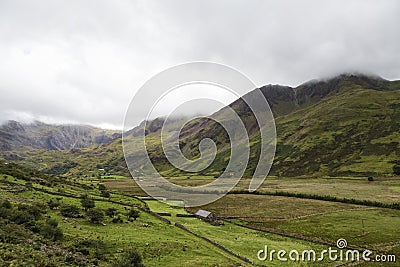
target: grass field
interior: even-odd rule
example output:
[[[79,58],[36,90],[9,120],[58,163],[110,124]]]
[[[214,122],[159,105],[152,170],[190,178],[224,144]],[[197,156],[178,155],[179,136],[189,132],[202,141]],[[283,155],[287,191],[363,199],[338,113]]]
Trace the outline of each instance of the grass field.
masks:
[[[398,253],[400,236],[398,229],[400,222],[400,211],[342,203],[318,200],[278,196],[242,194],[228,194],[217,201],[201,208],[214,212],[218,216],[226,217],[236,223],[299,237],[311,240],[319,240],[334,243],[340,238],[345,238],[351,246],[366,248],[386,253]],[[355,198],[362,200],[380,201],[384,203],[399,202],[400,193],[393,190],[398,188],[400,180],[396,178],[376,178],[371,182],[363,178],[267,178],[260,190],[266,192],[282,191],[326,195]],[[175,207],[171,207],[156,201],[146,201],[152,210],[172,213],[171,220],[179,222],[228,246],[232,248],[237,248],[228,237],[242,227],[231,224],[218,228],[217,235],[213,234],[215,230],[199,227],[193,218],[178,218],[174,216],[183,211]],[[106,183],[109,188],[119,189],[122,184],[128,184],[124,191],[129,192],[132,187],[134,193],[138,191],[133,179],[115,182],[111,181]],[[190,186],[202,184],[208,179],[200,178],[173,179],[175,183]],[[259,244],[252,235],[251,241],[242,241],[238,243]],[[242,189],[246,188],[248,181],[238,183],[237,188]],[[244,236],[249,235],[249,229],[245,229]],[[252,257],[245,249],[244,255]],[[191,208],[190,212],[195,212],[198,208]],[[237,234],[236,239],[244,235]],[[221,234],[225,231],[230,234]]]
[[[258,190],[261,192],[273,192],[277,191],[299,193],[314,194],[331,196],[335,196],[341,198],[352,198],[360,200],[365,200],[376,201],[384,203],[389,203],[400,202],[400,177],[393,177],[385,178],[375,177],[373,182],[368,181],[367,177],[363,178],[336,177],[324,178],[310,178],[300,177],[302,178],[267,177]],[[138,195],[146,195],[135,182],[131,177],[125,179],[105,180],[104,182],[109,188]],[[206,177],[185,177],[183,178],[170,178],[169,180],[177,184],[184,186],[197,186],[209,183],[211,178]],[[242,179],[235,188],[237,190],[244,190],[248,189],[250,179]]]
[[[82,240],[94,240],[104,243],[103,254],[104,260],[99,262],[103,266],[109,266],[109,262],[121,252],[132,246],[136,247],[142,255],[146,266],[177,266],[179,260],[179,266],[246,266],[247,264],[204,240],[182,230],[172,224],[170,225],[143,211],[137,220],[114,224],[110,218],[105,218],[102,225],[95,224],[88,222],[86,218],[63,218],[57,210],[48,210],[47,214],[59,222],[59,227],[64,231],[64,245],[73,247]],[[256,262],[256,252],[263,248],[265,244],[278,249],[323,249],[322,245],[292,239],[264,233],[227,223],[223,226],[213,226],[196,218],[185,218],[175,217],[179,213],[187,213],[183,208],[172,207],[154,200],[146,202],[152,211],[159,212],[170,212],[172,223],[177,222],[182,223],[190,229],[227,247],[233,251]],[[8,198],[13,195],[11,199],[14,203],[29,202],[45,203],[50,199],[58,198],[61,203],[80,206],[80,199],[56,195],[35,190],[26,190],[10,193],[6,184],[2,182],[1,197]],[[115,208],[117,213],[124,214],[126,206],[108,202],[106,198],[104,201],[95,201],[96,207],[104,210],[108,208]],[[72,193],[90,193],[92,197],[97,197],[97,190],[84,190],[63,185],[63,190]],[[18,185],[22,185],[26,182],[7,176],[3,181],[12,182]],[[38,185],[34,183],[32,188],[39,188],[53,191],[57,189]],[[129,204],[142,205],[140,201],[130,198]],[[281,266],[280,262],[268,263],[269,266]],[[99,253],[95,248],[88,248],[94,253]],[[318,266],[327,266],[326,263],[319,263]],[[112,198],[116,197],[117,193],[113,193]],[[294,265],[302,267],[300,263]],[[127,196],[119,196],[123,199]],[[247,245],[251,240],[251,246]]]
[[[167,218],[174,222],[180,223],[197,233],[207,237],[229,248],[235,252],[250,259],[256,264],[270,266],[308,266],[309,264],[313,264],[313,266],[335,266],[337,263],[322,262],[316,263],[307,262],[309,263],[292,263],[294,262],[285,263],[277,261],[273,262],[264,262],[257,259],[257,252],[266,245],[277,250],[282,249],[288,251],[295,249],[302,251],[303,250],[313,249],[317,251],[320,251],[327,248],[327,246],[290,238],[249,229],[227,222],[226,222],[221,226],[213,226],[197,218],[187,218],[177,217],[176,214],[184,214],[187,212],[182,208],[172,207],[158,201],[151,200],[153,201],[146,201],[151,209],[152,210],[158,212],[169,212],[172,216]]]
[[[393,177],[385,178],[375,177],[373,182],[368,181],[367,177],[363,178],[351,178],[347,177],[327,178],[278,178],[268,177],[260,189],[260,191],[267,191],[271,192],[276,191],[282,191],[313,194],[335,196],[343,198],[353,198],[361,200],[368,200],[386,203],[400,202],[400,191],[396,190],[400,185],[400,177]]]
[[[318,237],[329,240],[336,240],[340,238],[345,238],[351,244],[372,249],[382,249],[386,246],[400,241],[400,233],[399,229],[400,221],[400,211],[384,209],[371,209],[369,210],[352,210],[308,217],[274,224],[264,224],[268,227],[273,227],[286,231],[299,233],[308,236]]]
[[[101,175],[101,177],[100,175],[101,179],[116,179],[127,178],[126,176],[116,175]]]
[[[134,246],[138,248],[143,257],[146,266],[176,266],[176,260],[177,258],[182,266],[208,266],[210,263],[219,266],[229,266],[239,261],[228,254],[217,249],[213,249],[207,242],[198,239],[189,234],[184,232],[177,228],[156,219],[152,216],[142,212],[140,218],[133,222],[117,224],[113,225],[106,222],[107,226],[100,226],[91,224],[82,220],[72,220],[62,223],[61,226],[71,239],[81,239],[86,238],[95,239],[99,239],[105,242],[107,247],[110,248],[110,255],[118,255],[118,251],[124,250],[130,246]],[[79,228],[74,226],[79,224]],[[56,213],[53,217],[57,218]]]
[[[176,266],[178,258],[180,266],[231,266],[241,264],[246,265],[242,261],[198,238],[172,225],[167,224],[153,216],[144,212],[140,212],[140,217],[136,220],[131,222],[125,219],[123,223],[112,223],[110,218],[105,218],[102,225],[95,224],[88,222],[86,218],[63,218],[57,210],[48,210],[46,213],[59,222],[59,227],[64,231],[64,245],[74,246],[79,242],[83,240],[91,240],[100,241],[105,244],[105,253],[103,253],[104,261],[100,261],[101,266],[111,266],[108,260],[111,260],[121,252],[132,246],[136,247],[142,255],[146,266]],[[80,206],[80,200],[75,198],[49,194],[34,190],[22,190],[19,192],[10,192],[9,185],[2,183],[0,189],[0,198],[8,199],[17,204],[34,202],[45,203],[50,199],[58,198],[62,203]],[[95,201],[97,207],[104,210],[108,208],[114,208],[124,216],[126,206],[102,201]],[[141,202],[129,197],[129,204],[138,205],[142,204]],[[7,175],[7,180],[11,180],[20,184],[24,184],[24,181],[17,180]]]
[[[205,206],[203,208],[214,212],[220,216],[237,216],[241,218],[245,218],[250,221],[255,219],[260,220],[270,221],[291,220],[308,216],[312,216],[318,214],[337,212],[350,209],[365,209],[365,207],[354,205],[315,200],[291,198],[278,196],[235,194],[229,194],[220,199],[215,202]],[[192,211],[196,210],[194,207]]]
[[[381,252],[399,255],[400,233],[397,228],[400,224],[400,211],[334,202],[278,196],[243,194],[229,194],[217,201],[201,208],[212,211],[218,216],[226,217],[225,225],[215,226],[198,219],[178,217],[177,214],[188,214],[183,208],[170,206],[156,200],[143,200],[131,197],[134,195],[146,197],[145,193],[130,178],[94,179],[71,178],[52,186],[45,185],[35,182],[30,185],[25,181],[6,175],[0,175],[0,198],[8,199],[14,203],[45,203],[50,199],[58,198],[62,203],[80,206],[80,195],[87,194],[95,199],[96,207],[102,209],[114,208],[124,221],[120,223],[114,223],[106,216],[101,225],[90,223],[87,218],[63,218],[57,210],[48,210],[47,214],[56,219],[64,233],[63,245],[73,247],[83,240],[89,240],[103,243],[99,266],[112,266],[113,259],[130,247],[135,246],[142,256],[146,266],[245,266],[251,265],[204,240],[173,225],[179,223],[196,233],[216,242],[234,252],[251,260],[254,264],[269,266],[336,266],[339,262],[292,262],[268,261],[264,262],[257,260],[257,252],[267,245],[271,249],[288,251],[295,249],[300,251],[311,249],[321,251],[328,247],[317,242],[326,241],[334,244],[338,238],[345,238],[351,246],[362,247]],[[384,192],[398,188],[399,181],[395,178],[387,179],[380,179],[370,182],[359,179],[308,179],[300,178],[280,179],[272,178],[267,180],[260,190],[274,190],[296,192],[312,192],[316,190],[316,184],[320,183],[320,192],[340,195],[340,189],[332,191],[339,186],[346,188],[342,192],[350,192],[360,185],[361,197],[372,190],[363,185],[371,185],[380,200],[388,202],[397,199],[382,196]],[[147,206],[154,212],[169,212],[172,216],[164,216],[173,223],[167,224],[151,214],[141,211],[139,219],[130,221],[125,215],[129,205]],[[174,181],[188,185],[209,181],[209,177],[186,177]],[[102,197],[100,188],[103,183],[110,192],[110,197]],[[95,247],[89,247],[91,256],[101,252]],[[242,181],[237,188],[245,188],[247,181]],[[271,233],[271,231],[292,235],[291,237]],[[74,197],[56,195],[59,193],[68,194]],[[361,263],[361,266],[381,266]],[[261,230],[250,229],[243,226],[251,226]],[[110,203],[116,200],[127,204]],[[190,212],[198,210],[194,208]]]
[[[139,196],[147,196],[147,195],[135,182],[132,178],[127,178],[123,179],[106,179],[102,181],[109,189],[114,190],[121,192],[132,194]]]

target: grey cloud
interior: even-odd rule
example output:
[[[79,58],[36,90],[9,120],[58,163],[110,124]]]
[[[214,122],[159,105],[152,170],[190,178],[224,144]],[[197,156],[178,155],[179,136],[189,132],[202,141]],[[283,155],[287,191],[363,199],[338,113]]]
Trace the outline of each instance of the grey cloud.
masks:
[[[0,121],[17,117],[29,117],[56,121],[121,126],[125,110],[136,90],[150,77],[168,67],[185,62],[197,60],[218,62],[229,65],[245,73],[259,86],[270,83],[293,85],[315,78],[321,78],[348,71],[373,73],[391,79],[400,79],[400,38],[398,32],[400,3],[394,0],[382,1],[222,1],[104,1],[9,1],[0,1],[0,94]]]

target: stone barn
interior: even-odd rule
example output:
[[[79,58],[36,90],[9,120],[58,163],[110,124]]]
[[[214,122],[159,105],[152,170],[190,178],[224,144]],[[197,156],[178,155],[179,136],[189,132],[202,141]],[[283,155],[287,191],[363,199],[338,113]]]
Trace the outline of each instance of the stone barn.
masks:
[[[198,218],[208,222],[215,221],[216,219],[216,218],[212,212],[204,210],[198,210],[194,215]]]

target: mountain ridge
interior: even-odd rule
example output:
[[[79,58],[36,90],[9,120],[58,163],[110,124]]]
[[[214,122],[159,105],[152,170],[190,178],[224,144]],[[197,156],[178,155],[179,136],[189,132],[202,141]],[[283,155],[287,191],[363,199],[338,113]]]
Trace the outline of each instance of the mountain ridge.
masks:
[[[277,153],[271,173],[277,175],[303,175],[310,174],[333,175],[363,175],[383,173],[390,174],[391,168],[400,158],[400,153],[397,145],[391,150],[394,154],[389,157],[382,159],[382,153],[363,161],[360,157],[373,147],[379,152],[387,144],[370,144],[377,138],[381,137],[385,134],[392,134],[397,128],[397,110],[393,105],[381,110],[370,110],[378,100],[384,108],[389,100],[400,103],[400,81],[388,81],[376,76],[344,74],[330,79],[308,82],[302,84],[294,88],[289,86],[269,85],[256,89],[261,91],[268,101],[275,116],[278,139]],[[182,130],[184,139],[180,141],[182,150],[187,158],[194,158],[200,154],[197,148],[200,139],[207,137],[212,137],[221,151],[216,163],[203,173],[218,174],[223,170],[230,150],[225,148],[228,144],[227,136],[223,128],[212,121],[202,123],[195,121],[187,124]],[[252,102],[252,91],[228,105],[235,110],[244,122],[252,142],[250,167],[246,173],[251,177],[260,147],[257,123],[249,107],[243,99]],[[343,132],[343,137],[330,145],[340,149],[334,153],[338,159],[328,156],[334,149],[321,144],[320,149],[314,147],[317,137],[321,135],[321,139],[328,132],[325,142],[334,135]],[[390,114],[395,117],[381,126],[389,129],[381,133],[373,131],[367,127],[380,124],[375,118],[383,117],[382,111]],[[168,165],[161,152],[155,149],[150,149],[153,162],[162,171],[167,169],[164,164]],[[354,138],[354,133],[358,130],[365,133],[365,137],[361,139]],[[377,167],[373,160],[385,160],[384,168]],[[177,175],[182,173],[170,167],[172,171],[166,171],[165,175]],[[339,142],[346,144],[346,138],[353,141],[350,145],[351,151]],[[371,168],[360,168],[355,166],[371,163]],[[373,113],[371,117],[364,118],[364,114]],[[338,105],[343,105],[343,110],[337,109]],[[305,159],[303,155],[309,155],[310,160]],[[359,153],[353,157],[349,157],[353,153]],[[365,120],[373,124],[368,125]],[[341,124],[348,125],[343,128]],[[335,160],[339,163],[332,164]]]
[[[393,175],[392,167],[400,162],[399,142],[400,138],[400,81],[389,81],[375,76],[344,74],[328,79],[310,81],[295,87],[275,85],[267,85],[254,90],[260,90],[267,99],[275,116],[278,142],[275,159],[271,171],[271,175],[284,176],[320,175],[327,176]],[[146,138],[151,141],[148,147],[150,157],[155,166],[164,176],[189,175],[206,175],[217,176],[223,171],[229,159],[229,140],[223,128],[211,120],[201,119],[188,122],[180,133],[180,146],[184,155],[190,158],[196,158],[199,154],[198,147],[199,141],[206,137],[213,139],[218,147],[217,157],[211,166],[200,173],[181,172],[169,164],[160,146],[159,135],[163,120],[159,118],[148,123]],[[122,153],[121,139],[117,137],[108,143],[89,148],[66,150],[61,154],[56,151],[27,156],[17,159],[31,166],[42,159],[44,168],[50,168],[55,164],[47,161],[47,155],[58,155],[61,161],[71,160],[78,164],[69,171],[73,173],[105,167],[109,172],[127,175],[126,165]],[[244,97],[251,102],[252,91],[230,104],[244,121],[250,137],[251,149],[251,157],[245,175],[251,176],[256,164],[260,146],[259,130],[256,120],[243,100]],[[134,128],[126,133],[128,138],[137,141],[138,133]],[[172,124],[167,126],[170,137],[175,138],[179,135]],[[9,152],[6,158],[13,159]],[[224,113],[222,108],[216,115]]]
[[[84,148],[96,145],[106,144],[121,136],[119,132],[111,130],[105,130],[91,126],[85,125],[79,125],[63,124],[59,125],[49,124],[37,121],[30,123],[22,123],[12,120],[10,120],[0,125],[0,151],[9,151],[23,149],[60,150],[67,150],[75,148]]]

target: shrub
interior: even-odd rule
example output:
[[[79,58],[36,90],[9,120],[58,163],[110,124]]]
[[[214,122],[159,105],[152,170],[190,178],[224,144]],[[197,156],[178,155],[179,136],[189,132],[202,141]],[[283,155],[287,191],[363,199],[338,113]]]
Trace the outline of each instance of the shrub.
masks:
[[[400,175],[400,165],[398,164],[397,164],[393,166],[393,173],[396,175]]]
[[[57,164],[49,169],[45,170],[45,173],[49,174],[53,174],[60,175],[65,174],[73,168],[77,166],[78,164],[74,162],[70,161],[65,162],[67,163],[61,164]]]
[[[95,207],[95,203],[93,199],[92,199],[86,195],[84,195],[81,200],[81,204],[82,206],[85,210],[86,211],[90,209]]]
[[[51,200],[47,202],[48,207],[53,210],[59,207],[60,205],[59,201],[58,200],[50,199]]]
[[[89,216],[89,221],[93,223],[101,223],[101,222],[104,218],[104,212],[100,209],[96,208],[92,208],[94,209],[90,209],[87,213],[88,218]]]
[[[11,209],[12,207],[12,205],[9,200],[5,200],[1,202],[1,207],[5,208],[6,209]]]
[[[130,249],[123,253],[123,254],[113,265],[113,266],[118,267],[144,267],[144,265],[142,262],[142,258],[141,256],[136,249]]]
[[[2,206],[0,206],[0,218],[4,218],[5,219],[10,218],[13,213],[14,213],[12,209],[8,209]]]
[[[107,191],[101,191],[100,196],[102,197],[109,198],[110,197],[110,193]]]
[[[134,218],[132,219],[136,220],[139,216],[140,218],[140,214],[139,211],[136,210],[132,208],[127,214],[128,219]]]
[[[17,244],[25,241],[32,238],[34,234],[30,231],[26,229],[23,225],[18,225],[12,222],[4,220],[0,220],[0,246],[2,242],[9,243]],[[0,258],[0,264],[1,262],[1,256]]]
[[[368,176],[368,181],[374,181],[374,179],[371,175],[369,178]]]
[[[115,208],[108,208],[105,213],[108,217],[112,218],[116,215],[117,209]]]
[[[68,204],[64,204],[60,206],[60,212],[62,216],[67,217],[73,218],[77,218],[81,217],[80,212],[80,208],[74,205]]]
[[[60,240],[63,238],[63,234],[62,230],[58,227],[58,222],[54,219],[48,219],[45,224],[41,227],[40,232],[45,238],[50,239],[54,241]]]
[[[35,204],[29,205],[22,204],[18,205],[18,210],[23,211],[25,211],[32,215],[36,221],[37,220],[40,219],[43,213],[44,214],[46,212],[45,208],[42,204],[38,203],[33,203]]]
[[[17,210],[12,214],[10,219],[17,224],[31,225],[34,224],[35,218],[34,216],[25,210]]]
[[[112,219],[112,223],[122,223],[123,221],[121,217],[119,216],[116,217]]]
[[[91,250],[94,250],[93,256],[98,259],[105,259],[104,255],[106,252],[106,246],[104,242],[100,240],[86,239],[88,240],[81,240],[74,244],[75,250],[85,255],[89,255]]]

